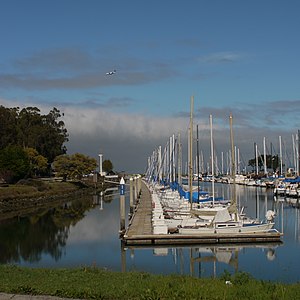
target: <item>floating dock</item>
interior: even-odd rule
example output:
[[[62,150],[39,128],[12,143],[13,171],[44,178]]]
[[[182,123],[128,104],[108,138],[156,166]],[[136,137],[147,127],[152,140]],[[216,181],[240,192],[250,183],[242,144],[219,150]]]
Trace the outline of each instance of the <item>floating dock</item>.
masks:
[[[212,244],[237,243],[256,243],[277,242],[281,242],[281,238],[282,234],[276,230],[266,233],[261,233],[247,234],[243,233],[231,235],[233,234],[199,234],[187,235],[175,233],[161,234],[154,234],[152,223],[152,195],[146,184],[142,180],[140,195],[126,231],[121,236],[122,241],[125,246],[140,246],[145,245],[149,246],[178,245]]]

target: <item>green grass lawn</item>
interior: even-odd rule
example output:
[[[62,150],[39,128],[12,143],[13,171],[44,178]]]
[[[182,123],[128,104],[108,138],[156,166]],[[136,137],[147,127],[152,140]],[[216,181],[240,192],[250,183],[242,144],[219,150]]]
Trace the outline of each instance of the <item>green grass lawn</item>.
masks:
[[[147,273],[129,272],[125,273],[113,272],[91,267],[81,268],[57,269],[36,269],[5,265],[0,266],[0,292],[19,294],[48,295],[70,298],[95,299],[212,299],[260,299],[264,300],[269,299],[300,299],[300,284],[286,284],[269,282],[256,280],[246,273],[238,273],[232,276],[228,273],[224,273],[220,278],[214,279],[199,279],[187,276],[171,275],[166,276],[158,275],[152,275]],[[232,284],[225,284],[228,280]]]

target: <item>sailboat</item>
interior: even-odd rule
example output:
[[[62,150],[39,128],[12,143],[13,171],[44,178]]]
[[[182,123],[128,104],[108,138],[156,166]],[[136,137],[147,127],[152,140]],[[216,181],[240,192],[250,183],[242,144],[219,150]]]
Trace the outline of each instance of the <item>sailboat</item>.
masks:
[[[169,229],[192,227],[205,227],[209,226],[216,216],[218,212],[227,211],[229,201],[227,201],[215,203],[214,186],[214,161],[213,157],[214,149],[213,151],[212,132],[212,116],[210,116],[211,132],[211,145],[212,181],[212,197],[208,197],[209,201],[203,201],[199,200],[199,182],[197,187],[198,193],[198,200],[196,204],[193,200],[193,189],[192,182],[193,178],[192,159],[193,124],[193,96],[191,99],[191,113],[190,117],[189,138],[189,199],[190,205],[185,204],[180,206],[177,210],[170,213],[170,209],[165,210],[168,212],[169,218],[166,219]],[[163,205],[166,207],[166,204]]]
[[[214,218],[217,212],[228,208],[228,202],[215,204],[214,191],[212,197],[199,197],[200,195],[199,186],[197,189],[197,193],[198,199],[197,203],[193,201],[193,194],[194,188],[192,184],[193,178],[192,158],[193,156],[192,150],[193,134],[193,111],[194,99],[192,95],[191,100],[191,107],[189,131],[189,163],[188,188],[189,192],[185,193],[189,196],[189,203],[178,194],[177,190],[176,192],[164,190],[163,192],[159,192],[160,201],[164,210],[164,218],[169,230],[174,231],[180,227],[193,226],[191,227],[205,226],[209,225]]]
[[[179,234],[191,235],[196,234],[225,234],[234,235],[243,233],[248,234],[263,233],[267,233],[273,230],[274,225],[274,221],[275,213],[272,211],[267,211],[266,216],[266,222],[262,223],[257,222],[256,220],[252,220],[238,213],[236,201],[235,172],[235,168],[234,145],[233,141],[232,120],[232,115],[230,115],[230,129],[232,164],[233,188],[233,200],[229,208],[218,211],[212,221],[209,225],[200,226],[186,227],[179,228]]]

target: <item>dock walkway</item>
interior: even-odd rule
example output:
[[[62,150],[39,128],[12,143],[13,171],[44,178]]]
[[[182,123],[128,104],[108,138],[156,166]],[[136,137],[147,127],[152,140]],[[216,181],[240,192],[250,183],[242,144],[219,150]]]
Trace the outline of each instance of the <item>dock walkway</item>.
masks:
[[[148,245],[156,246],[163,245],[173,245],[212,244],[235,243],[250,243],[281,242],[282,233],[277,231],[266,233],[256,233],[250,234],[244,233],[236,234],[233,236],[229,234],[198,234],[188,235],[172,233],[174,234],[153,234],[152,223],[152,197],[151,192],[145,182],[142,181],[141,186],[141,194],[125,234],[120,237],[125,245],[133,245],[137,246]]]
[[[151,194],[146,184],[142,181],[141,188],[141,196],[136,207],[135,212],[127,230],[125,234],[129,237],[138,236],[151,235],[152,233],[152,224],[151,220],[152,212],[152,201]]]

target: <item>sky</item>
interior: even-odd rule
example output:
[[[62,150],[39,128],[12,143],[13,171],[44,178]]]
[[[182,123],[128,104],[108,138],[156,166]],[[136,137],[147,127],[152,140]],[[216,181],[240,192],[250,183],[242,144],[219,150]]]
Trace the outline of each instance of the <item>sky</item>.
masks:
[[[143,173],[147,166],[147,159],[158,146],[165,146],[171,135],[180,133],[183,145],[187,144],[190,108],[190,98],[194,96],[194,125],[198,125],[200,150],[208,161],[210,153],[209,115],[212,115],[214,147],[217,156],[230,150],[229,114],[233,116],[234,143],[239,150],[241,160],[247,165],[249,159],[254,158],[254,142],[258,145],[259,153],[263,152],[263,141],[265,137],[268,153],[279,154],[279,136],[282,137],[284,153],[289,161],[293,161],[292,139],[300,127],[299,113],[300,107],[300,41],[299,37],[300,21],[300,0],[254,0],[250,1],[234,0],[163,0],[144,1],[140,0],[87,0],[0,0],[0,105],[7,107],[38,107],[42,113],[47,113],[54,107],[60,110],[70,138],[66,145],[69,155],[78,152],[97,158],[99,153],[112,162],[116,171]],[[112,70],[116,70],[115,75],[105,75]]]

